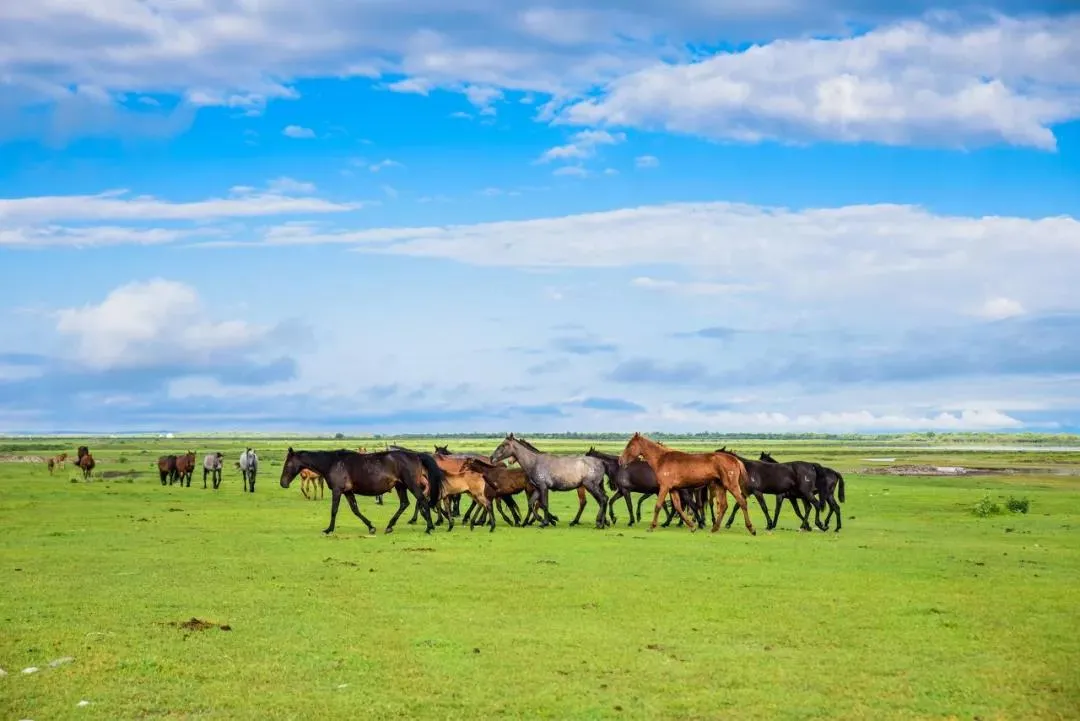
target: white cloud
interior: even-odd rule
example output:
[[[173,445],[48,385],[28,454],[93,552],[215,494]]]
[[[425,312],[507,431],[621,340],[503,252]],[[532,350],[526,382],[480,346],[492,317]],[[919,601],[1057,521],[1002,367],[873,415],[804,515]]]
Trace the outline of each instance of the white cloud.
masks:
[[[268,190],[273,193],[285,195],[307,195],[314,194],[317,189],[313,183],[300,181],[287,177],[279,177],[268,182]]]
[[[217,235],[214,229],[202,229],[193,231],[156,228],[131,228],[111,226],[71,227],[48,225],[7,228],[0,226],[0,247],[17,248],[33,248],[64,247],[85,248],[122,245],[154,245],[171,243],[186,238],[203,235]]]
[[[1025,314],[1025,309],[1018,301],[1004,297],[995,297],[987,300],[978,310],[976,314],[982,317],[993,320],[999,320],[1018,316]]]
[[[614,134],[601,130],[584,130],[575,134],[571,142],[565,145],[552,147],[546,151],[538,158],[537,162],[544,163],[559,160],[579,160],[593,157],[596,153],[597,146],[618,144],[624,142],[626,138],[625,134],[619,133]]]
[[[402,163],[389,159],[384,159],[372,164],[367,168],[372,172],[379,172],[384,169],[398,167],[402,167]]]
[[[570,165],[557,168],[553,171],[553,175],[560,176],[587,177],[589,173],[585,168],[579,165]]]
[[[126,190],[109,191],[94,195],[48,196],[0,199],[0,229],[13,227],[18,223],[41,223],[58,220],[101,221],[196,220],[293,214],[315,214],[341,212],[358,209],[361,203],[337,203],[315,198],[297,198],[273,192],[255,193],[249,188],[237,185],[233,197],[184,202],[160,200],[151,196],[129,196]]]
[[[78,360],[94,369],[129,368],[170,361],[209,361],[219,356],[249,349],[265,337],[269,329],[238,321],[215,321],[208,318],[195,289],[182,283],[161,279],[154,279],[146,282],[129,283],[112,290],[100,304],[60,310],[56,314],[58,332],[76,338]]]
[[[829,40],[780,40],[740,52],[722,53],[693,64],[659,64],[613,81],[599,97],[572,104],[560,113],[563,121],[581,125],[632,126],[749,142],[772,138],[800,141],[822,139],[850,142],[958,146],[1002,142],[1051,150],[1057,145],[1051,126],[1080,116],[1080,14],[1067,17],[1018,19],[999,17],[987,25],[957,27],[954,22],[910,21],[875,29],[858,37]]]
[[[282,130],[282,134],[288,137],[296,139],[310,139],[315,137],[315,133],[312,129],[296,125],[288,125]]]
[[[941,412],[931,416],[876,415],[868,411],[848,411],[793,415],[779,412],[717,412],[713,413],[663,406],[647,416],[656,420],[656,425],[665,428],[672,426],[679,428],[707,429],[719,432],[872,432],[895,431],[970,431],[1005,430],[1023,427],[1023,423],[1015,418],[995,410],[963,410],[957,413]]]
[[[649,155],[644,155],[635,157],[635,167],[641,169],[654,168],[659,166],[659,160],[655,156]]]
[[[650,290],[669,292],[687,295],[725,295],[752,290],[760,290],[761,286],[756,285],[732,283],[718,283],[695,281],[685,281],[685,282],[655,279],[650,277],[638,277],[631,280],[634,286]]]

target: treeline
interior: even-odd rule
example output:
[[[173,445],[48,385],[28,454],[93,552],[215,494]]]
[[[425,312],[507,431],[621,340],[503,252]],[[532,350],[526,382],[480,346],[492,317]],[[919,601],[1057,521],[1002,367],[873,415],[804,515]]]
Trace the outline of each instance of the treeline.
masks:
[[[651,437],[663,440],[690,441],[760,440],[779,441],[833,441],[879,443],[966,444],[989,444],[1080,445],[1080,435],[1064,433],[1054,434],[1025,432],[1011,433],[972,432],[960,433],[915,432],[886,434],[834,433],[729,433],[704,432],[677,434],[656,431],[645,433]],[[619,441],[626,439],[630,434],[626,432],[583,433],[573,432],[556,433],[522,433],[530,439]],[[464,440],[475,439],[490,439],[502,435],[489,433],[456,433],[452,434],[382,434],[355,436],[374,440],[459,438]],[[337,434],[337,438],[355,437]]]

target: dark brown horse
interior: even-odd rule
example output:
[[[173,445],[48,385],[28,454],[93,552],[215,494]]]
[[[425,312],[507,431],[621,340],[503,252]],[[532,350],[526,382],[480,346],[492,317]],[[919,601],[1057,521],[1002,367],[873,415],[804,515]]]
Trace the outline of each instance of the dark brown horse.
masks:
[[[196,455],[194,451],[190,451],[185,454],[176,456],[175,476],[181,486],[190,487],[192,477],[196,461]]]
[[[814,478],[814,488],[818,498],[818,504],[815,510],[815,523],[820,530],[828,530],[831,518],[835,513],[837,520],[836,532],[840,532],[842,524],[840,507],[837,501],[844,502],[845,498],[844,480],[841,474],[833,469],[814,462],[790,461],[785,464],[802,473],[810,475]],[[776,524],[784,499],[790,500],[798,515],[798,509],[795,503],[799,496],[797,495],[777,496],[774,508],[773,521]],[[768,452],[762,451],[759,457],[761,462],[779,464]],[[829,506],[829,511],[823,524],[820,517],[821,507],[825,503]],[[803,498],[804,508],[803,516],[809,517],[809,505]]]
[[[91,480],[91,474],[96,465],[93,457],[88,450],[85,453],[80,455],[77,463],[78,467],[82,469],[84,481],[88,481]]]
[[[637,458],[643,458],[653,468],[658,480],[659,490],[650,530],[654,530],[664,501],[671,492],[684,488],[697,488],[704,485],[711,485],[715,495],[716,505],[716,519],[712,527],[713,532],[718,531],[727,505],[726,493],[731,493],[742,510],[747,528],[752,535],[756,535],[741,488],[747,483],[746,468],[740,460],[730,455],[714,453],[687,453],[671,449],[638,433],[634,433],[619,457],[619,466],[625,466]],[[696,525],[684,514],[679,494],[673,494],[672,499],[675,508],[692,533]]]
[[[738,459],[744,464],[747,474],[747,482],[743,487],[745,492],[750,493],[757,499],[767,520],[767,527],[770,531],[776,527],[776,519],[770,517],[762,494],[768,494],[783,497],[800,498],[809,504],[818,507],[818,502],[813,496],[815,480],[812,473],[801,473],[787,464],[767,463],[743,458],[732,451],[722,450],[716,452]],[[792,505],[800,519],[802,529],[809,531],[809,513],[803,514],[799,512],[798,505]],[[734,516],[734,511],[726,523],[729,528]]]
[[[323,532],[328,535],[334,531],[341,496],[345,496],[353,513],[367,526],[369,533],[375,533],[374,527],[359,509],[354,495],[375,496],[394,490],[398,493],[400,506],[389,521],[385,533],[391,533],[396,522],[409,505],[408,494],[412,493],[427,524],[427,534],[434,530],[429,507],[440,498],[444,474],[430,454],[402,451],[389,451],[364,454],[346,450],[326,451],[294,451],[290,446],[284,461],[280,483],[286,489],[302,468],[314,471],[324,478],[332,493],[330,525]],[[426,494],[422,484],[425,475],[429,488]]]
[[[468,458],[465,467],[482,474],[486,485],[485,496],[498,510],[508,525],[521,526],[522,520],[514,495],[530,490],[525,471],[520,468],[510,468],[498,463],[493,464],[485,458]],[[474,501],[462,517],[462,523],[468,522],[477,505]],[[484,523],[489,509],[485,508],[475,518],[474,523]],[[502,506],[504,502],[514,518],[508,518]]]
[[[166,455],[159,458],[157,463],[161,485],[172,484],[175,479],[177,455]]]

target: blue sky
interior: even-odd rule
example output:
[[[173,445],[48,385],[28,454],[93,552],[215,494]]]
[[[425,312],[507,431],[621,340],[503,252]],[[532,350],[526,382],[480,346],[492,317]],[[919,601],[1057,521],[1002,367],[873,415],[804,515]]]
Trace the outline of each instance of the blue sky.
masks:
[[[0,431],[287,430],[374,432],[700,430],[735,431],[1076,430],[1080,424],[1080,123],[1080,14],[1065,1],[959,3],[790,0],[784,3],[536,2],[265,2],[123,0],[94,9],[72,1],[0,10]]]

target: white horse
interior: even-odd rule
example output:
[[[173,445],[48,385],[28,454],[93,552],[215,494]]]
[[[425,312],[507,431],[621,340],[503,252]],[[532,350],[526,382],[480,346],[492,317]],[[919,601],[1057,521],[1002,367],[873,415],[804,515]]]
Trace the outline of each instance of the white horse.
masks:
[[[247,448],[241,455],[239,461],[240,468],[243,478],[245,492],[249,490],[254,492],[256,478],[258,466],[258,458],[256,452],[251,448]]]

